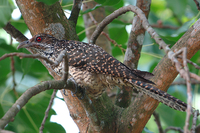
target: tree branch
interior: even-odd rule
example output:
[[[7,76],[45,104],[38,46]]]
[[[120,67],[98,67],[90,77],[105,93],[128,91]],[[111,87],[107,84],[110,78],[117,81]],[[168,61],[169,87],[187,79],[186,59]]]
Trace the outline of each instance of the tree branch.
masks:
[[[133,18],[131,31],[127,45],[127,48],[125,54],[124,60],[124,64],[128,66],[129,68],[133,69],[137,69],[138,62],[139,60],[142,47],[145,33],[145,31],[141,24],[141,19],[136,15],[134,15],[134,18]],[[131,87],[125,87],[127,88],[121,87],[122,91],[120,90],[117,91],[121,93],[117,93],[117,97],[115,101],[116,105],[125,108],[129,106],[133,97],[131,91],[132,93],[133,88]],[[137,0],[137,4],[136,6],[141,9],[144,13],[146,18],[148,18],[148,15],[150,10],[151,0]],[[134,88],[134,92],[137,93],[137,92]]]
[[[40,133],[43,133],[44,126],[46,121],[48,117],[48,115],[53,103],[57,90],[55,88],[53,92],[54,93],[52,93],[50,101],[48,106],[45,112],[45,115],[42,122],[40,127],[39,130]]]
[[[159,116],[159,114],[154,111],[153,114],[153,115],[155,119],[154,119],[157,125],[159,132],[160,133],[164,133],[162,128]]]
[[[170,130],[178,131],[179,133],[183,133],[184,132],[181,128],[177,127],[175,127],[169,126],[171,127],[167,127],[164,131],[164,133],[166,133]]]
[[[200,6],[198,1],[196,0],[194,0],[194,1],[196,5],[198,10],[200,10]]]
[[[19,42],[24,42],[22,41],[28,40],[23,34],[12,25],[9,23],[7,23],[5,27],[3,29],[14,38]]]
[[[73,5],[69,20],[74,22],[75,26],[76,26],[79,14],[82,4],[82,0],[72,0],[74,1],[74,5]]]
[[[194,112],[193,120],[192,124],[191,133],[195,133],[196,127],[197,118],[199,115],[199,110],[198,110]],[[197,131],[197,133],[198,133],[198,132]]]
[[[8,57],[17,56],[21,58],[39,58],[44,60],[48,63],[53,64],[55,63],[44,56],[37,54],[32,54],[18,53],[10,53],[8,54],[4,54],[1,58],[0,56],[0,60],[2,60]]]

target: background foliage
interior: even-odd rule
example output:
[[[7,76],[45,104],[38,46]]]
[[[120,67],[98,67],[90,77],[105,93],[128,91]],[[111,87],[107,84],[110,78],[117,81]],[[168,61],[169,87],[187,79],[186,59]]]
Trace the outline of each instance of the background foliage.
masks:
[[[35,59],[20,59],[16,57],[14,59],[15,65],[15,73],[16,87],[13,83],[13,77],[11,69],[11,60],[8,58],[0,62],[0,117],[2,117],[6,111],[10,108],[17,98],[28,88],[42,81],[52,79],[52,78],[48,73],[46,69],[40,62]],[[156,24],[167,25],[178,29],[173,29],[169,28],[165,29],[161,28],[154,28],[160,36],[161,35],[165,42],[173,46],[179,39],[198,18],[198,11],[195,4],[192,0],[152,0],[151,9],[148,20],[152,25]],[[14,119],[16,119],[7,126],[6,129],[21,133],[26,132],[32,133],[37,132],[44,115],[47,106],[51,96],[52,90],[41,93],[32,98]],[[145,38],[144,45],[139,63],[139,70],[146,70],[152,72],[154,68],[164,55],[163,51],[159,50],[158,46],[150,36],[146,33]],[[133,16],[133,13],[128,13],[116,19],[108,25],[109,34],[110,38],[114,40],[124,48],[126,48]],[[83,14],[91,11],[101,6],[104,6],[107,15],[111,13],[115,10],[125,5],[130,4],[135,5],[136,2],[132,0],[118,0],[113,2],[113,0],[94,0],[100,4],[94,8],[80,13],[76,29],[80,40],[87,42],[84,25],[83,18]],[[8,21],[24,34],[28,34],[28,29],[22,17],[13,20],[16,16],[11,17],[12,10],[16,12],[16,8],[17,8],[11,0],[0,0],[0,28],[2,28]],[[174,110],[162,104],[155,110],[160,114],[162,126],[165,128],[171,126],[184,127],[185,113]],[[12,41],[9,35],[2,29],[0,29],[0,56],[6,53],[17,52],[28,52],[23,49],[17,50],[16,48],[18,44],[16,41]],[[185,102],[186,102],[186,87],[183,85],[172,85],[167,92]],[[50,112],[49,117],[46,123],[44,132],[65,132],[64,128],[58,124],[50,121],[51,115],[55,115],[57,113],[52,109]],[[194,88],[193,93],[193,107],[200,109],[200,104],[196,101],[200,100],[200,94],[199,85],[198,84],[191,86]],[[123,60],[124,54],[119,47],[115,47],[112,43],[112,55],[122,62]],[[145,130],[142,132],[159,132],[152,117],[147,124]],[[73,0],[63,0],[61,4],[68,16],[73,4]],[[191,60],[199,65],[200,65],[200,50]],[[57,1],[58,0],[37,0],[44,2],[49,5]],[[200,72],[190,65],[190,71],[200,75]],[[177,81],[183,79],[177,77]]]

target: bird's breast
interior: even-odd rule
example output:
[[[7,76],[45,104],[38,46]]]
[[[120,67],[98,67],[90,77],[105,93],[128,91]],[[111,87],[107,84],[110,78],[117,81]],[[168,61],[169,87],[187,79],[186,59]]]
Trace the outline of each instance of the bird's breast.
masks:
[[[124,85],[127,86],[127,84],[126,80],[120,77],[114,77],[110,75],[96,73],[87,71],[88,70],[82,70],[78,68],[71,66],[69,66],[69,72],[70,74],[74,79],[79,86],[86,89],[86,92],[89,96],[94,97],[98,97],[104,92],[106,88],[111,88],[116,85],[120,87]]]

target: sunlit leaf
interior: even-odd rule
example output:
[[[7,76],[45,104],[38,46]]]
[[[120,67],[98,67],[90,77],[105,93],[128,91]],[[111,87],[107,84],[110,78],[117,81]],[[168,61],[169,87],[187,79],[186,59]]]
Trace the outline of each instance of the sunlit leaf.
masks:
[[[4,27],[9,20],[10,20],[12,11],[14,8],[15,7],[11,6],[8,0],[0,0],[0,19],[1,17],[0,22],[0,28]]]
[[[48,129],[49,133],[57,133],[55,132],[60,133],[65,133],[65,130],[60,124],[51,122],[52,123],[49,122],[45,124],[45,127],[47,131]]]
[[[96,0],[94,1],[105,6],[112,6],[117,4],[122,0]]]
[[[179,19],[180,18],[183,17],[181,16],[185,14],[186,10],[185,11],[187,4],[187,0],[167,0],[166,3],[167,1],[167,5]]]

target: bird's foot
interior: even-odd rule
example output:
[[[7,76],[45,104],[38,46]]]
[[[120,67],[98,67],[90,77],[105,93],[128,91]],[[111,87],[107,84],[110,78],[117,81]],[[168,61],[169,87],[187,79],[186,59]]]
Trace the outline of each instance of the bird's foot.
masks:
[[[67,82],[73,82],[75,86],[75,90],[73,93],[71,90],[71,94],[74,98],[75,97],[74,94],[76,94],[76,97],[80,100],[82,100],[84,98],[85,94],[85,89],[83,87],[79,86],[78,85],[73,78],[69,78]]]

